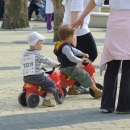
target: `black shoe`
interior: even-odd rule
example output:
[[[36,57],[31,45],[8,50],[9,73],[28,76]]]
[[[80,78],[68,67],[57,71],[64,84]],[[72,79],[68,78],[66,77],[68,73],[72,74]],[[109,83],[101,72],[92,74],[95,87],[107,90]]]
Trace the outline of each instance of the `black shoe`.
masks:
[[[115,110],[113,110],[101,109],[101,112],[104,113],[111,113]]]
[[[123,112],[117,111],[117,114],[130,114],[130,112]]]
[[[80,91],[82,95],[83,94],[89,94],[89,91],[86,89],[80,86],[78,88],[76,85],[76,90]]]

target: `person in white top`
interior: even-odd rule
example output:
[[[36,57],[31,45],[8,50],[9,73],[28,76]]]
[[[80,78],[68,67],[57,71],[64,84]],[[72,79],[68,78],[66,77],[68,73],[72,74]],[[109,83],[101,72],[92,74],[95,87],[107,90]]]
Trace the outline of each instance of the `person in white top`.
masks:
[[[117,89],[118,75],[119,69],[122,63],[121,77],[120,84],[120,88],[118,101],[116,109],[117,113],[130,113],[130,0],[109,0],[110,5],[110,9],[111,9],[107,24],[107,29],[103,51],[101,58],[101,63],[100,68],[101,74],[104,69],[104,68],[107,64],[107,67],[104,78],[104,84],[103,95],[101,103],[101,111],[109,113],[114,111],[115,109],[116,93]],[[75,28],[76,28],[83,25],[83,20],[85,17],[95,6],[100,4],[103,0],[90,0],[89,4],[88,5],[84,11],[79,19],[73,24],[71,25]]]
[[[77,49],[78,49],[83,52],[89,54],[89,59],[93,62],[96,58],[98,54],[97,52],[97,48],[93,37],[88,27],[88,26],[90,19],[90,15],[89,13],[87,17],[85,17],[82,29],[78,28],[77,28],[76,32],[77,40],[77,46],[75,45]],[[65,9],[63,20],[63,24],[70,24],[72,23],[79,18],[85,8],[90,0],[63,0],[62,4],[64,5]],[[84,92],[88,93],[84,88]],[[68,94],[70,94],[69,92]]]
[[[45,11],[47,15],[47,32],[53,32],[51,21],[52,21],[52,16],[54,12],[54,8],[52,0],[46,0],[46,10]]]
[[[77,44],[76,48],[77,48],[85,53],[89,54],[89,57],[92,62],[96,59],[97,55],[97,50],[95,42],[91,33],[88,27],[88,25],[90,21],[90,14],[88,14],[88,15],[84,20],[82,29],[78,28],[77,29],[77,35],[76,33],[77,39]],[[74,22],[77,18],[79,18],[85,8],[90,0],[65,0],[61,3],[63,3],[65,7],[65,10],[63,20],[63,24],[70,24]]]

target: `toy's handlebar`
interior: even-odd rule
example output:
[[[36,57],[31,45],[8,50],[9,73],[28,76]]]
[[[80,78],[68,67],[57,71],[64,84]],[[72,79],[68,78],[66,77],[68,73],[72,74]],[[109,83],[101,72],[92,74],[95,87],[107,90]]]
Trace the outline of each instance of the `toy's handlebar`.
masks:
[[[40,69],[45,70],[43,71],[47,74],[50,74],[54,72],[55,68],[54,66],[51,70],[47,70],[43,67]]]
[[[90,63],[89,60],[83,60],[85,61],[81,63],[84,65],[86,65]]]
[[[40,69],[45,70],[43,71],[47,74],[52,74],[54,71],[56,67],[54,67],[50,70],[47,70],[43,67]],[[57,67],[59,67],[61,65],[59,64]]]

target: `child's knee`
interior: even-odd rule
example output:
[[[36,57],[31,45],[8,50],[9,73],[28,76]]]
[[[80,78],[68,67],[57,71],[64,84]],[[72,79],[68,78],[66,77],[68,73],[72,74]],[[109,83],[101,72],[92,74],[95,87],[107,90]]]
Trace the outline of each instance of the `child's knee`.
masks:
[[[90,76],[87,74],[85,74],[83,75],[78,78],[78,82],[84,87],[87,88],[93,85],[94,83]]]

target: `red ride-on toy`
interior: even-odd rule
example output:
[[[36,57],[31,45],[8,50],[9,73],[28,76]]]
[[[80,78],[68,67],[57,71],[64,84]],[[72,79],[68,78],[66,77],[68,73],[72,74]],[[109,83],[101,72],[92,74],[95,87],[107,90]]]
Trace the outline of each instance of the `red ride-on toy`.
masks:
[[[43,99],[46,95],[46,91],[44,90],[42,90],[41,86],[39,86],[35,84],[31,84],[25,83],[23,87],[23,91],[19,94],[18,99],[19,104],[23,106],[28,106],[33,108],[37,106],[38,105],[40,100],[39,96],[43,97]],[[57,89],[57,91],[54,95],[54,97],[56,101],[58,104],[62,104],[64,101],[64,97],[65,97],[67,92],[65,88],[66,87],[61,86],[59,83],[60,80],[59,75],[58,73],[54,71],[55,69],[54,67],[53,70],[49,71],[47,71],[43,68],[42,68],[48,76],[50,78],[55,82]]]
[[[81,84],[77,82],[77,81],[73,79],[69,76],[65,75],[62,71],[60,74],[60,84],[66,88],[71,85],[76,85],[76,87],[82,86],[81,85]],[[102,90],[103,90],[103,86],[101,84],[97,83],[96,82],[94,78],[95,68],[93,64],[88,61],[84,62],[86,63],[81,63],[86,67],[81,68],[84,69],[87,73],[88,71],[88,73],[94,82],[97,88],[101,89]],[[89,87],[89,92],[92,97],[95,97],[93,90],[90,88]]]

